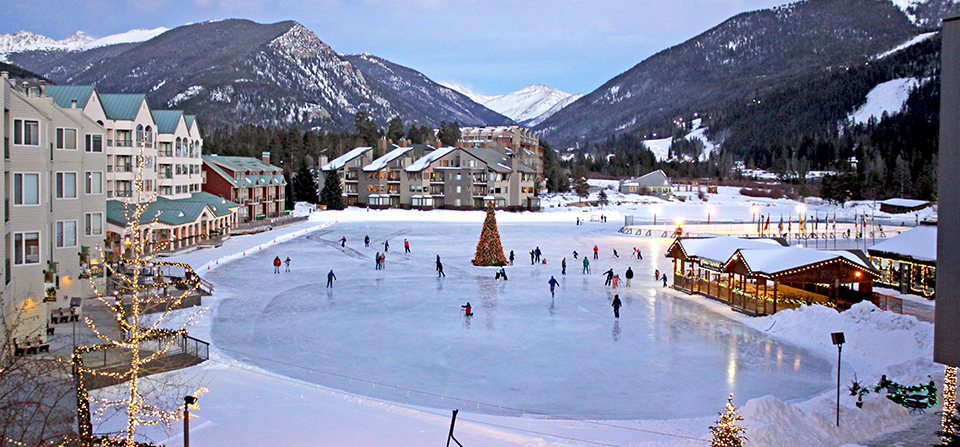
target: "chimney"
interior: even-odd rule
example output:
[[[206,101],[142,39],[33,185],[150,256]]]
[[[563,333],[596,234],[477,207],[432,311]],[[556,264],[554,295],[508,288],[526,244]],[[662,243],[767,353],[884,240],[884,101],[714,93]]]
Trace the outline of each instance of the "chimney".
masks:
[[[262,152],[261,157],[262,162],[265,164],[270,165],[270,152]]]
[[[21,91],[24,95],[28,95],[29,89],[29,85],[27,81],[23,81],[21,85],[22,85],[22,89]]]
[[[39,96],[45,96],[45,86],[46,82],[43,80],[39,80]]]
[[[77,99],[71,99],[71,109],[76,109],[77,107]]]
[[[399,146],[402,147],[408,147],[410,143],[409,141],[403,138],[401,138],[398,143]]]
[[[8,79],[9,77],[9,72],[7,71],[0,71],[0,78],[4,79]]]
[[[378,157],[384,155],[385,155],[388,144],[388,142],[386,138],[382,138],[378,140]]]

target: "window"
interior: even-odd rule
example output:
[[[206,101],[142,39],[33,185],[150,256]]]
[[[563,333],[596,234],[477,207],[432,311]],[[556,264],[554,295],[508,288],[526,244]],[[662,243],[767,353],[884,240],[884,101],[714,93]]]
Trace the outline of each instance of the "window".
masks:
[[[14,144],[23,145],[39,146],[39,121],[33,120],[20,120],[14,119]]]
[[[40,262],[40,247],[39,232],[29,232],[25,233],[14,233],[14,265],[37,264]]]
[[[103,146],[102,142],[103,138],[102,135],[96,134],[86,134],[85,137],[85,152],[103,152]]]
[[[76,173],[68,172],[56,172],[56,199],[75,199],[77,196],[77,188]]]
[[[58,128],[56,130],[56,149],[73,150],[77,149],[76,129]]]
[[[87,171],[85,177],[85,194],[103,194],[103,183],[102,181],[103,173],[94,171]]]
[[[77,244],[77,221],[56,221],[56,248],[75,247]]]
[[[84,217],[84,235],[89,236],[102,235],[102,213],[86,213]]]
[[[34,173],[30,174],[26,173],[14,173],[14,205],[39,205],[39,173]]]

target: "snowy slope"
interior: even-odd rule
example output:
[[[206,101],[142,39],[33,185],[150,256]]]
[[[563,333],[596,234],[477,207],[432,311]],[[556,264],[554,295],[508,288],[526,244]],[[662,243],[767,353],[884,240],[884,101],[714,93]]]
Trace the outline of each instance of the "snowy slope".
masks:
[[[698,158],[702,161],[709,160],[711,154],[717,150],[717,144],[709,141],[705,133],[707,128],[702,126],[702,119],[698,118],[692,121],[692,129],[684,138],[689,141],[696,140],[700,140],[703,144],[703,150]],[[667,161],[670,147],[673,139],[669,137],[667,138],[644,140],[644,144],[653,152],[658,161]]]
[[[872,117],[879,120],[885,111],[889,116],[900,112],[909,96],[911,90],[919,84],[917,78],[901,78],[882,83],[873,88],[867,95],[867,102],[851,114],[848,118],[859,124],[865,123]]]
[[[160,27],[151,30],[143,29],[136,29],[125,32],[96,39],[80,31],[69,37],[61,40],[55,40],[49,37],[23,30],[12,34],[0,34],[0,54],[36,50],[81,51],[104,46],[125,43],[141,42],[151,39],[169,29]]]
[[[535,84],[518,91],[502,95],[487,96],[477,94],[464,87],[448,81],[443,81],[439,83],[466,96],[474,101],[510,118],[519,123],[534,125],[545,119],[568,104],[579,98],[582,94],[572,95],[543,84]]]

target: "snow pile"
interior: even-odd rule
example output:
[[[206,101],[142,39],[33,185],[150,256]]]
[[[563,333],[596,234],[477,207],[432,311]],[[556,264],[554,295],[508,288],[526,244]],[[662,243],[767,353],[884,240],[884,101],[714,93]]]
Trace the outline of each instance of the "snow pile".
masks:
[[[749,445],[769,447],[792,447],[796,446],[817,447],[831,447],[847,442],[852,442],[871,438],[880,434],[887,433],[911,423],[912,419],[908,410],[877,394],[864,395],[863,409],[854,406],[855,398],[842,395],[840,412],[841,426],[836,426],[836,402],[829,397],[829,392],[807,403],[817,411],[805,411],[772,396],[749,400],[740,410]]]
[[[918,86],[920,82],[915,78],[901,78],[882,83],[873,88],[867,95],[867,99],[866,103],[851,114],[848,118],[855,123],[860,124],[866,123],[871,118],[880,119],[885,112],[889,115],[898,114],[903,108],[905,103],[909,97],[910,91]]]

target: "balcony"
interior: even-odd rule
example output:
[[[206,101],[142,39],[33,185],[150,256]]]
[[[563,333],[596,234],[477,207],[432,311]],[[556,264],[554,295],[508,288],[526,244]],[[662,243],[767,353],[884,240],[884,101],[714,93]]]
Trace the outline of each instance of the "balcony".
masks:
[[[113,172],[132,172],[132,166],[131,164],[127,164],[125,165],[118,165],[113,168]],[[110,168],[108,165],[108,172],[110,172]]]
[[[133,147],[133,141],[132,139],[130,140],[116,140],[115,142],[115,146],[118,147]],[[110,140],[108,140],[108,145],[110,145]]]
[[[117,190],[114,194],[115,197],[132,197],[132,190]]]

